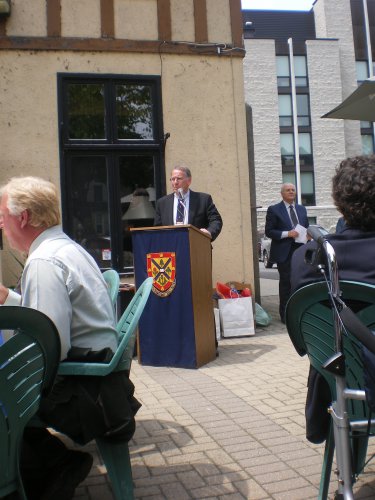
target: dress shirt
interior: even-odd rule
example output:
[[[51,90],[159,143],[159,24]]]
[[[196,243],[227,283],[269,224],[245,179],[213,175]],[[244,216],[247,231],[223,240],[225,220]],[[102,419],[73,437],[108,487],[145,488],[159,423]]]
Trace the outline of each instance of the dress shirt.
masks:
[[[55,324],[59,333],[61,342],[61,359],[65,359],[71,346],[89,348],[95,351],[108,347],[115,351],[118,344],[118,336],[115,325],[114,311],[108,291],[107,286],[95,261],[82,247],[72,240],[63,232],[61,226],[55,226],[42,232],[32,243],[22,276],[21,283],[22,297],[11,290],[4,305],[21,305],[39,310],[45,313]]]
[[[183,224],[188,224],[189,205],[190,197],[190,190],[188,190],[187,193],[184,193],[182,199],[183,197],[183,203],[185,207],[185,215]],[[177,207],[179,198],[180,198],[178,193],[175,193],[174,197],[173,212],[173,216],[174,224],[176,224],[177,212]]]

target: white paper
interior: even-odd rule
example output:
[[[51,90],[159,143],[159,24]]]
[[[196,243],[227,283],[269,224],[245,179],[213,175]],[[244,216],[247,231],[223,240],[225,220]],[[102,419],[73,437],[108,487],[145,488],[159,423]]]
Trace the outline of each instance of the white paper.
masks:
[[[295,238],[295,242],[300,243],[306,243],[307,241],[307,229],[303,226],[299,224],[297,224],[294,229],[300,234]]]

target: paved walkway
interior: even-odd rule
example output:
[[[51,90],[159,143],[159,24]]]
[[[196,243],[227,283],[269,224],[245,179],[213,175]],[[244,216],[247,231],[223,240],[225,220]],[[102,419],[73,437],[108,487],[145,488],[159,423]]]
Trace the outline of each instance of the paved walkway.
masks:
[[[262,305],[275,318],[268,328],[257,328],[255,337],[221,340],[219,344],[219,358],[198,370],[140,366],[137,362],[133,363],[131,376],[136,388],[136,395],[143,405],[137,416],[137,429],[130,448],[136,499],[151,500],[219,499],[224,500],[250,499],[301,500],[317,498],[323,449],[323,445],[314,445],[305,440],[304,409],[308,360],[297,355],[290,342],[285,327],[278,319],[277,281],[261,280]],[[89,477],[76,491],[75,499],[109,500],[113,499],[104,466],[100,462],[94,444],[87,447],[95,456],[95,462]],[[372,463],[355,487],[355,499],[375,498],[375,464]],[[334,477],[331,482],[331,497],[337,486]],[[375,446],[371,444],[368,451],[375,454]]]

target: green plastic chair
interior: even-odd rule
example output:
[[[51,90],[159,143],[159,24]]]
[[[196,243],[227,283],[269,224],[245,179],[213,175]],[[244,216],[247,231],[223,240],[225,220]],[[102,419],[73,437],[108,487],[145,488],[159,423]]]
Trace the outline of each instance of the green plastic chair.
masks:
[[[107,270],[103,272],[103,277],[105,280],[107,284],[112,303],[115,308],[116,308],[119,289],[120,279],[119,275],[116,270],[110,269]]]
[[[58,370],[58,375],[86,375],[105,376],[112,372],[126,370],[130,371],[133,355],[136,336],[136,328],[140,317],[146,304],[152,288],[153,278],[147,278],[142,284],[136,292],[133,298],[122,315],[117,325],[117,329],[119,336],[119,345],[114,355],[109,363],[89,363],[67,362],[61,363]],[[134,499],[131,466],[128,443],[108,441],[103,438],[97,438],[96,442],[108,472],[111,482],[115,499],[118,500],[130,500]]]
[[[310,363],[325,378],[329,385],[333,402],[336,398],[336,383],[334,375],[323,368],[323,364],[336,353],[335,344],[335,331],[331,306],[328,297],[327,286],[325,281],[308,285],[296,291],[289,299],[286,310],[286,326],[293,345],[300,356],[308,355]],[[368,443],[367,424],[370,412],[365,400],[362,357],[360,343],[349,331],[347,336],[343,334],[343,350],[346,368],[345,381],[346,389],[362,391],[360,399],[350,399],[350,395],[347,396],[347,410],[349,415],[351,459],[351,475],[354,483],[358,474],[363,470],[365,463]],[[342,292],[342,298],[351,308],[355,310],[358,318],[369,328],[373,330],[375,326],[375,286],[367,284],[345,281],[340,281],[340,288]],[[326,441],[319,493],[319,499],[327,499],[335,445],[332,418],[329,435]],[[359,431],[363,434],[359,438]]]
[[[39,409],[41,395],[48,393],[54,381],[60,360],[60,339],[54,323],[45,315],[39,311],[29,308],[18,306],[1,306],[0,311],[0,329],[16,330],[17,334],[13,336],[0,347],[0,498],[17,491],[19,498],[26,499],[19,469],[19,461],[23,432],[25,427]]]

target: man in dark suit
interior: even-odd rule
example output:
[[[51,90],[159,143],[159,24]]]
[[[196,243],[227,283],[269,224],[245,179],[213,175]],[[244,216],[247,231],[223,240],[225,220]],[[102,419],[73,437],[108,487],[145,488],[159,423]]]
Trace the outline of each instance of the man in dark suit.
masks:
[[[176,166],[172,171],[170,180],[172,185],[173,193],[160,198],[156,203],[156,212],[154,222],[154,226],[165,226],[179,224],[190,224],[198,228],[210,236],[213,242],[220,233],[222,228],[222,219],[209,194],[191,191],[189,188],[192,180],[190,169],[185,166]]]
[[[282,202],[268,207],[266,218],[265,232],[266,236],[272,239],[270,251],[270,260],[277,263],[279,275],[279,312],[281,321],[285,324],[285,307],[290,295],[290,266],[293,253],[302,243],[295,241],[302,236],[301,226],[307,228],[309,224],[305,207],[295,203],[296,189],[294,185],[285,183],[281,187]]]

